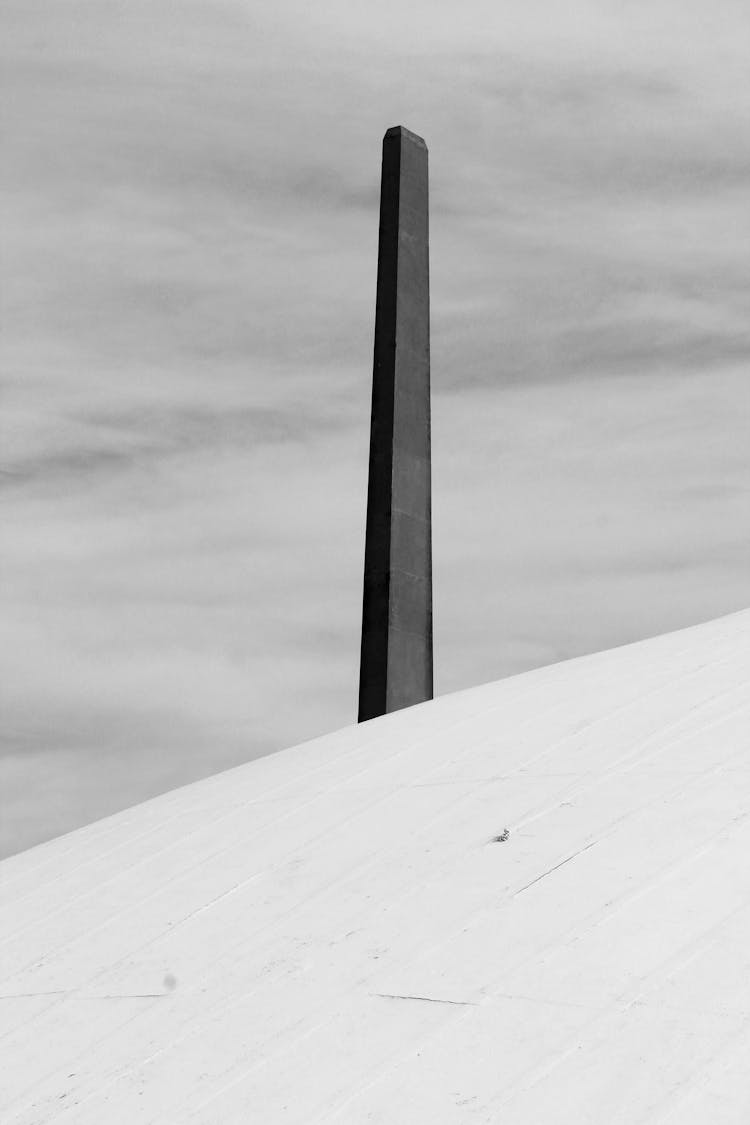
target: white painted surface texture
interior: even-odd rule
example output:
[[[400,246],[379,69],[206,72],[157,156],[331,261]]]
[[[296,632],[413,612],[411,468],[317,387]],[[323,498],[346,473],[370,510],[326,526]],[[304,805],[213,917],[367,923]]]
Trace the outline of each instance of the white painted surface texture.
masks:
[[[750,611],[699,627],[450,696],[277,754],[171,793],[1,863],[0,1120],[6,1125],[75,1125],[417,1122],[602,1123],[674,1122],[746,1125],[750,1120]]]

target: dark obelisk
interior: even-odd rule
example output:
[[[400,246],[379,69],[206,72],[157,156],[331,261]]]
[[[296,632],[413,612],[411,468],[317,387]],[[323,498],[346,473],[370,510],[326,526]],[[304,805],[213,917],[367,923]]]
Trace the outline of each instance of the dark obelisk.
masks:
[[[359,722],[433,698],[429,293],[428,210],[428,153],[424,140],[401,126],[387,130],[383,142],[374,356],[359,697]]]

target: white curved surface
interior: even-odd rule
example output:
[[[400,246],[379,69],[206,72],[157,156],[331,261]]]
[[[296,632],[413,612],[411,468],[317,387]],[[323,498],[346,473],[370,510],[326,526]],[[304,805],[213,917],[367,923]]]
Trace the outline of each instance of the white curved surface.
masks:
[[[554,1123],[671,1122],[720,1125],[750,1122],[750,611],[712,623],[450,696],[256,761],[154,800],[3,862],[0,942],[0,1119],[5,1125],[158,1123],[471,1122]]]

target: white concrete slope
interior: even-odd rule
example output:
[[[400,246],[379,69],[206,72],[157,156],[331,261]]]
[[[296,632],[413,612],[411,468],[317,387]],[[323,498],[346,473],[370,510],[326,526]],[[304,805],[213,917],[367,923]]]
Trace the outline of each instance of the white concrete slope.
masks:
[[[3,862],[0,961],[0,1120],[6,1125],[132,1125],[136,1123],[454,1123],[750,1123],[750,611],[699,627],[484,686],[319,739],[174,792]]]

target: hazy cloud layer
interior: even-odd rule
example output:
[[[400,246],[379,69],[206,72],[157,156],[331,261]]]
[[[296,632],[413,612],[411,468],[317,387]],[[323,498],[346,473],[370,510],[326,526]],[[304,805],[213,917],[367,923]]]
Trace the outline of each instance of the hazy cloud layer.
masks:
[[[749,416],[750,303],[748,8],[742,3],[449,3],[258,3],[197,0],[12,0],[3,7],[3,423],[0,492],[4,521],[0,852],[13,851],[165,788],[353,720],[355,714],[381,135],[401,122],[427,137],[431,166],[436,661],[438,689],[445,691],[711,617],[750,602]]]

